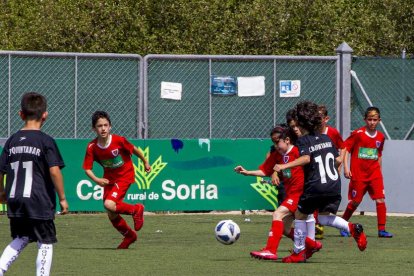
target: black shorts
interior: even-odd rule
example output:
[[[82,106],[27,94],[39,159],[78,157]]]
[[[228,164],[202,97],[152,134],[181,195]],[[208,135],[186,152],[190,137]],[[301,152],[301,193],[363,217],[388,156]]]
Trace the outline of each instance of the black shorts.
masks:
[[[11,235],[13,239],[20,237],[25,237],[23,236],[29,237],[29,241],[32,242],[37,241],[41,243],[48,244],[52,244],[57,242],[55,225],[53,220],[40,220],[24,218],[10,218],[10,225]]]
[[[318,196],[314,196],[310,197],[305,195],[302,195],[299,201],[298,205],[298,209],[301,213],[306,214],[311,214],[315,211],[317,210],[322,213],[323,212],[329,212],[335,214],[338,210],[341,200],[341,195],[328,196],[324,195]]]

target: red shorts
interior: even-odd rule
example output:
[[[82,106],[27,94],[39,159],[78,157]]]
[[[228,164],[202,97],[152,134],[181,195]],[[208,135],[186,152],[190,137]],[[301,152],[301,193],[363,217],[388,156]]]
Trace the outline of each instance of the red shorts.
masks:
[[[115,202],[119,202],[123,200],[125,196],[127,191],[129,188],[131,184],[129,183],[119,183],[111,184],[104,186],[104,189],[103,200],[110,200]]]
[[[349,184],[348,199],[356,202],[361,203],[366,192],[368,191],[369,194],[372,200],[380,199],[385,197],[384,186],[382,177],[368,181],[355,181],[351,180]]]
[[[295,213],[296,210],[298,206],[299,199],[301,195],[302,194],[293,194],[289,195],[286,195],[285,199],[284,200],[280,205],[285,207],[288,208],[290,212]]]

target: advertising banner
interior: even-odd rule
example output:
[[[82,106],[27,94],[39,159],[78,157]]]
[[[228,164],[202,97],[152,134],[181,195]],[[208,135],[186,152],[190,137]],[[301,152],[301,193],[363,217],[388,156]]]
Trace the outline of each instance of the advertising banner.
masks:
[[[143,164],[137,157],[133,156],[135,171],[135,181],[128,190],[125,201],[131,203],[144,203],[147,211],[192,211],[215,210],[254,210],[261,209],[272,210],[277,207],[277,189],[271,185],[261,183],[261,178],[240,175],[234,172],[234,166],[241,165],[250,170],[255,170],[263,162],[271,142],[257,139],[229,140],[191,139],[187,140],[170,139],[166,140],[130,140],[133,144],[140,148],[151,164],[152,170],[149,174],[145,172]],[[62,170],[64,176],[66,196],[69,202],[71,211],[104,211],[102,201],[103,189],[91,181],[85,174],[82,168],[83,160],[88,140],[72,140],[58,139],[57,143],[67,166]],[[102,176],[103,172],[99,164],[94,163],[94,171],[97,176]]]

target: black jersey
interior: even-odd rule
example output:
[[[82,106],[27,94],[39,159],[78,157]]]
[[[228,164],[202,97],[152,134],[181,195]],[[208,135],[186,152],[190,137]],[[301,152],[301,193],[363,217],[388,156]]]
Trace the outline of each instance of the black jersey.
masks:
[[[11,136],[4,145],[3,151],[0,157],[0,171],[6,175],[6,195],[8,207],[8,217],[21,218],[42,219],[44,220],[53,219],[56,208],[56,192],[50,174],[49,168],[55,166],[64,167],[64,163],[57,146],[53,138],[39,130],[20,130]]]
[[[306,155],[310,155],[310,163],[304,166],[305,177],[304,194],[305,196],[328,195],[341,195],[341,182],[338,170],[335,165],[335,158],[338,157],[338,151],[329,137],[324,134],[318,134],[316,135],[306,135],[298,138],[297,143],[301,156]]]

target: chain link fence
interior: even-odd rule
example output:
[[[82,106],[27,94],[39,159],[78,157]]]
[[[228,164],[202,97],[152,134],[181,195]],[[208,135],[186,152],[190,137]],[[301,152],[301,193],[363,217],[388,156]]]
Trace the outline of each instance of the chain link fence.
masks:
[[[144,58],[144,66],[145,70],[144,78],[144,109],[144,121],[146,125],[144,137],[153,138],[268,138],[270,131],[275,124],[285,122],[285,113],[298,102],[307,99],[327,106],[331,117],[331,124],[336,125],[337,95],[337,56],[325,57],[263,56],[189,56],[151,55]],[[265,77],[265,95],[253,97],[223,96],[211,95],[211,76],[254,77]],[[301,80],[301,97],[283,98],[279,96],[279,84],[280,80]],[[178,101],[160,98],[162,81],[182,84],[182,99]]]
[[[363,120],[365,109],[371,104],[378,107],[381,112],[381,117],[383,124],[379,129],[384,132],[388,133],[391,139],[396,140],[414,140],[413,126],[414,124],[414,82],[412,77],[414,74],[414,59],[388,58],[353,57],[352,70],[356,73],[352,81],[351,104],[351,128],[355,129],[365,124]]]
[[[128,137],[140,138],[139,123],[141,118],[139,97],[142,59],[139,55],[95,54],[63,53],[11,52],[0,52],[0,111],[3,115],[0,120],[0,137],[7,137],[22,127],[23,123],[18,115],[21,97],[25,92],[34,91],[42,93],[48,100],[48,107],[49,117],[44,126],[43,130],[54,137],[59,138],[91,138],[96,137],[91,130],[91,114],[97,110],[106,110],[111,116],[114,132],[118,132]]]

